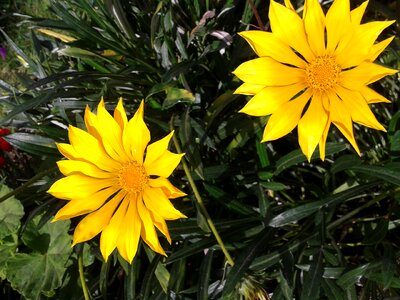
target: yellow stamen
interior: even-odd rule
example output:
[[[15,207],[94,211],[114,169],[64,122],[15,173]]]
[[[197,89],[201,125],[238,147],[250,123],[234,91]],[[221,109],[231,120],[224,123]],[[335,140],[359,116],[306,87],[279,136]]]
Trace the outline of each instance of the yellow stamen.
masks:
[[[310,88],[321,90],[326,90],[332,88],[337,83],[341,69],[340,65],[336,63],[336,61],[333,56],[328,55],[316,57],[307,67],[306,70],[306,81]]]
[[[118,174],[119,182],[120,186],[128,192],[132,192],[134,193],[142,191],[147,183],[149,178],[144,167],[135,161],[126,164],[120,169]]]

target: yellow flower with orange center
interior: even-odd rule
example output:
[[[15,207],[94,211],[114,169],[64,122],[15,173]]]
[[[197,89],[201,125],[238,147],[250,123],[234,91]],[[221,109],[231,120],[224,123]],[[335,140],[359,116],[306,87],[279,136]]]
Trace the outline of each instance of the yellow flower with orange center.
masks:
[[[289,133],[297,126],[300,147],[309,160],[319,144],[321,160],[325,158],[325,142],[332,122],[348,140],[360,155],[353,133],[353,122],[375,129],[385,131],[384,127],[376,120],[368,105],[372,103],[391,102],[367,86],[387,75],[393,75],[398,71],[372,63],[394,38],[392,37],[375,44],[378,35],[395,21],[383,21],[361,24],[361,20],[369,1],[350,11],[350,0],[335,0],[325,16],[318,0],[306,0],[302,19],[298,16],[289,0],[285,0],[285,6],[271,0],[269,12],[270,23],[272,32],[258,31],[248,31],[239,33],[248,42],[259,57],[241,64],[233,73],[244,82],[234,93],[254,96],[241,111],[252,116],[270,116],[264,131],[262,142],[278,139]]]
[[[62,174],[66,176],[53,184],[48,192],[55,197],[70,201],[56,213],[54,220],[62,220],[86,214],[76,227],[73,238],[73,245],[92,239],[101,232],[100,249],[105,261],[116,247],[124,259],[131,263],[136,253],[140,237],[153,251],[166,255],[159,242],[155,227],[171,242],[170,236],[165,220],[173,220],[186,217],[174,208],[169,199],[185,196],[183,192],[173,186],[167,178],[179,163],[183,154],[176,154],[167,150],[173,131],[162,139],[150,144],[150,133],[143,119],[143,101],[133,117],[129,122],[121,100],[117,106],[112,116],[108,113],[102,100],[98,106],[96,116],[86,107],[85,116],[86,131],[73,126],[69,127],[69,144],[57,144],[58,149],[67,159],[57,163]]]

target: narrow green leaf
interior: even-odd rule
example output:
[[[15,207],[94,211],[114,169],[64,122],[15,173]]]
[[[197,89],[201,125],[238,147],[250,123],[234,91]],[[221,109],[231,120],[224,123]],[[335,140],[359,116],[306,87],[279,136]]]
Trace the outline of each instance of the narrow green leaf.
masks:
[[[323,279],[321,284],[326,296],[327,296],[329,300],[340,300],[347,299],[345,295],[345,291],[338,286],[333,279]]]
[[[208,249],[207,253],[204,258],[200,267],[199,272],[200,276],[198,288],[197,293],[197,299],[200,300],[208,300],[209,298],[208,292],[209,282],[211,274],[211,272],[213,257],[214,250],[212,249]]]
[[[49,138],[33,134],[25,133],[14,133],[9,135],[5,138],[10,144],[17,148],[32,154],[39,155],[60,155],[56,147],[54,140]]]
[[[300,299],[304,300],[308,300],[319,299],[321,282],[322,277],[323,273],[323,253],[321,248],[317,254],[313,256],[313,260],[311,264],[309,272],[306,274],[304,282]]]
[[[350,169],[356,172],[368,175],[374,178],[378,178],[390,183],[400,186],[400,171],[396,170],[391,170],[386,166],[361,165],[359,166],[350,167],[352,168]]]
[[[275,165],[276,170],[275,171],[275,175],[277,175],[282,172],[282,171],[299,163],[304,162],[307,160],[305,156],[301,151],[302,150],[297,149],[284,156],[277,161]],[[332,155],[342,151],[346,149],[346,144],[342,143],[327,143],[325,152],[326,156]],[[312,154],[312,159],[318,159],[319,155],[319,148]]]
[[[374,263],[368,263],[354,269],[345,273],[337,280],[337,284],[343,288],[347,290],[349,288],[361,279],[361,277],[365,275],[368,271],[374,270],[380,267],[381,263],[380,262],[376,262]]]
[[[256,236],[245,250],[235,259],[235,263],[228,275],[226,281],[224,289],[224,294],[228,294],[233,291],[235,287],[244,275],[247,270],[254,259],[259,253],[267,247],[269,241],[275,232],[275,230],[268,227],[263,230]]]

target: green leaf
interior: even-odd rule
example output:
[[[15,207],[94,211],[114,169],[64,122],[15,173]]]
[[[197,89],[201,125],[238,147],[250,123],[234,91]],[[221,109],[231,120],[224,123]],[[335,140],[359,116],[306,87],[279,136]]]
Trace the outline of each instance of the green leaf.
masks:
[[[361,277],[365,275],[368,271],[374,270],[380,267],[380,263],[376,262],[374,263],[368,263],[354,269],[345,273],[337,280],[337,284],[346,290],[359,281]]]
[[[168,109],[179,103],[186,103],[193,104],[195,100],[195,99],[194,95],[190,92],[184,89],[177,88],[169,86],[166,89],[166,98],[163,103],[162,108],[163,109]]]
[[[11,197],[6,200],[0,203],[0,240],[9,235],[17,232],[20,226],[20,220],[24,214],[24,209],[20,201],[13,197]],[[11,191],[8,187],[1,183],[0,190],[0,197],[4,196]]]
[[[321,281],[323,273],[323,253],[321,248],[316,255],[313,255],[313,260],[311,264],[309,272],[306,274],[304,282],[300,299],[304,300],[308,300],[319,299]]]
[[[211,271],[214,250],[209,248],[204,258],[200,267],[199,272],[200,276],[198,289],[197,292],[197,299],[201,300],[205,300],[209,299],[208,294],[208,290]]]
[[[388,230],[389,221],[385,219],[383,219],[378,222],[376,226],[371,232],[367,232],[367,233],[363,242],[363,244],[370,244],[372,245],[377,244],[385,238]]]
[[[254,259],[261,251],[267,247],[269,241],[275,232],[275,230],[268,227],[263,230],[257,235],[255,237],[248,247],[238,256],[236,257],[235,262],[227,277],[224,289],[224,295],[228,294],[234,290],[236,285],[244,275],[247,270]]]
[[[6,276],[12,287],[28,299],[40,299],[42,293],[49,294],[62,285],[63,276],[67,268],[67,262],[71,252],[71,238],[68,233],[70,221],[59,221],[53,224],[48,222],[40,227],[41,216],[37,215],[27,225],[25,231],[22,236],[22,241],[31,249],[35,251],[31,253],[18,253],[8,261],[6,272]]]
[[[329,300],[340,300],[347,299],[345,296],[345,291],[338,286],[335,282],[334,280],[329,279],[325,279],[323,280],[322,281],[322,287],[325,293]]]
[[[351,197],[357,195],[364,192],[378,184],[377,182],[371,182],[373,183],[362,184],[346,190],[342,192],[329,196],[324,199],[310,203],[304,204],[294,208],[287,210],[280,214],[276,216],[269,222],[269,226],[276,227],[280,227],[291,223],[296,222],[310,215],[320,209],[324,207],[328,207],[342,202],[347,200]]]
[[[170,274],[164,265],[160,262],[159,261],[155,270],[155,275],[160,285],[165,293],[167,293],[168,285],[168,283],[170,279]],[[147,257],[148,255],[149,261],[151,261],[155,258],[155,253],[149,248],[148,247],[144,247]]]
[[[60,155],[56,147],[54,140],[49,138],[38,135],[26,133],[14,133],[9,135],[5,138],[9,143],[19,149],[32,154],[39,155]]]
[[[15,254],[17,249],[18,243],[18,237],[16,234],[12,234],[0,240],[0,279],[4,280],[6,279],[6,275],[7,265],[9,261]]]
[[[282,171],[299,163],[304,162],[307,160],[305,156],[301,151],[302,150],[297,149],[284,156],[277,161],[275,166],[276,170],[275,171],[275,175],[277,175],[282,172]],[[328,143],[326,144],[326,148],[325,155],[328,156],[340,152],[346,149],[346,144],[342,143],[341,144],[337,143]],[[319,155],[319,149],[317,149],[313,154],[311,159],[318,159]]]
[[[350,169],[356,172],[365,174],[375,178],[378,178],[393,184],[398,185],[400,186],[400,171],[398,170],[393,170],[389,169],[390,164],[383,166],[364,165],[356,166],[355,166]]]

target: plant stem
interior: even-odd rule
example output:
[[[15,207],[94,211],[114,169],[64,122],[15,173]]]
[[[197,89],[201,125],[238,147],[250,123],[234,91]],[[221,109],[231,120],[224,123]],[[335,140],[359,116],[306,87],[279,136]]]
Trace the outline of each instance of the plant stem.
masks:
[[[201,212],[205,218],[207,222],[208,226],[212,232],[217,242],[220,247],[226,258],[228,263],[232,266],[234,265],[234,262],[228,251],[225,246],[215,226],[205,206],[201,196],[194,181],[187,163],[186,162],[184,157],[181,162],[185,173],[195,197]],[[177,138],[174,134],[173,136],[173,141],[176,149],[178,153],[182,153],[182,151]],[[173,130],[173,122],[174,118],[172,116],[170,126],[171,130]]]
[[[90,300],[90,296],[88,292],[88,290],[85,279],[83,265],[83,247],[82,245],[82,249],[79,254],[78,259],[78,263],[79,275],[82,288],[85,300]]]

